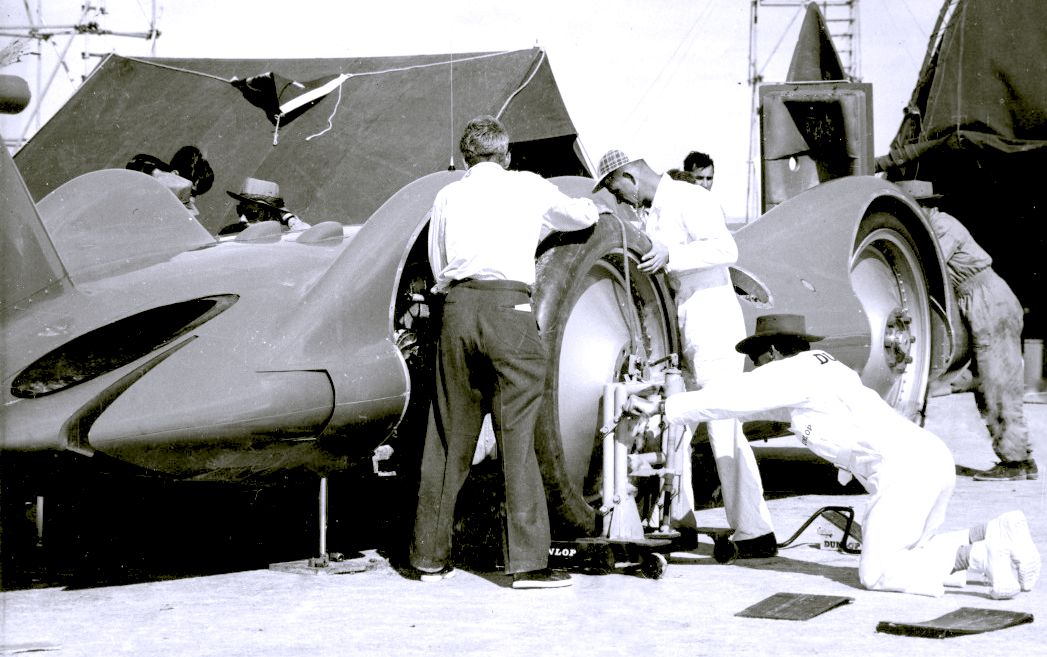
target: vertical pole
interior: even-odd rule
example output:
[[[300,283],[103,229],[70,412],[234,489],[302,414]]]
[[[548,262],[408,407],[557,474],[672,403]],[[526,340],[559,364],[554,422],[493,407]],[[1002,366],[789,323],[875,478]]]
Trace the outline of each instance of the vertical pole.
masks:
[[[328,498],[327,477],[320,477],[319,500],[319,556],[324,559],[327,555],[327,504]]]
[[[37,547],[43,546],[44,528],[44,496],[38,495],[36,498],[36,508],[35,521],[37,533]]]
[[[749,59],[750,113],[750,126],[746,200],[746,224],[761,214],[760,193],[757,188],[757,169],[759,165],[758,128],[758,86],[760,81],[757,58],[757,46],[758,0],[752,0],[750,10]]]

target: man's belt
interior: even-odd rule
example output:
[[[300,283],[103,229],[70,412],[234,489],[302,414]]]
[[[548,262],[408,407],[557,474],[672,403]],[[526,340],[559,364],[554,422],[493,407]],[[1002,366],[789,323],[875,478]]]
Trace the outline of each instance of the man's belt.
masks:
[[[676,292],[679,298],[685,299],[698,290],[730,286],[731,282],[730,275],[727,267],[718,266],[706,269],[688,270],[681,272],[674,272],[671,277]]]
[[[483,279],[467,278],[449,282],[448,287],[448,291],[458,287],[463,287],[480,290],[503,291],[512,291],[521,292],[529,295],[532,293],[531,286],[525,283],[518,281],[495,279]]]

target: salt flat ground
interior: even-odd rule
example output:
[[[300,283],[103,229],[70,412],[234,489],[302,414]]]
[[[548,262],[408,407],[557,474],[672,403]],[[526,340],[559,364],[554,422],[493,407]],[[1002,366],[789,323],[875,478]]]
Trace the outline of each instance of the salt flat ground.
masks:
[[[313,575],[262,569],[117,586],[55,587],[7,591],[0,595],[0,654],[41,653],[72,656],[329,655],[760,655],[950,655],[1047,655],[1043,624],[1047,619],[1047,583],[1010,601],[991,601],[984,586],[972,583],[938,598],[866,591],[857,583],[857,556],[812,546],[820,538],[812,528],[776,558],[722,566],[711,559],[711,543],[703,541],[694,551],[672,553],[666,574],[656,581],[618,572],[604,575],[575,574],[572,588],[540,591],[513,591],[506,575],[463,571],[441,583],[423,583],[405,578],[376,553],[364,556],[366,571],[342,575]],[[1047,476],[1033,482],[977,483],[962,474],[992,465],[993,457],[969,392],[931,399],[927,425],[953,448],[960,473],[945,529],[963,528],[1013,508],[1025,510],[1038,548],[1047,556]],[[823,505],[862,505],[862,495],[806,493],[800,480],[792,493],[781,490],[790,473],[809,470],[814,458],[777,441],[757,445],[780,541]],[[1035,622],[992,633],[941,640],[895,636],[875,632],[878,621],[926,621],[963,606],[1032,612]],[[777,592],[850,596],[854,601],[806,622],[744,618],[734,614]],[[1043,467],[1047,405],[1027,403],[1025,409]],[[724,526],[722,508],[701,510],[699,523],[711,527]]]

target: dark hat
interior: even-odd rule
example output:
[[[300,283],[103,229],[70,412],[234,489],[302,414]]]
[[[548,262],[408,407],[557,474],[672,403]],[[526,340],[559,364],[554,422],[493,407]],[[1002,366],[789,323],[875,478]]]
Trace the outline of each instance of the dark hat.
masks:
[[[130,159],[125,166],[126,169],[137,171],[151,175],[156,170],[165,171],[170,171],[170,165],[157,157],[146,153],[139,153]]]
[[[754,334],[740,341],[736,346],[736,351],[746,354],[751,354],[761,348],[768,338],[779,336],[787,336],[797,338],[810,343],[822,340],[824,336],[811,335],[806,332],[805,319],[803,315],[793,314],[770,314],[757,317]]]
[[[198,147],[187,145],[180,148],[170,160],[170,170],[176,172],[183,177],[190,180],[193,185],[192,190],[194,195],[202,195],[211,189],[214,181],[214,171]]]
[[[902,181],[896,181],[895,184],[916,200],[924,203],[936,201],[942,199],[943,195],[934,193],[933,188],[933,183],[929,181],[917,180],[904,180]]]

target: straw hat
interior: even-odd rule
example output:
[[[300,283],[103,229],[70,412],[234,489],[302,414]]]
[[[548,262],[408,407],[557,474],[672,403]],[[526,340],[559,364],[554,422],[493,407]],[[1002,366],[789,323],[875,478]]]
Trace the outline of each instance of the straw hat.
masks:
[[[262,203],[280,209],[284,204],[280,191],[279,185],[275,182],[249,177],[244,180],[240,193],[227,191],[228,195],[239,201]]]

